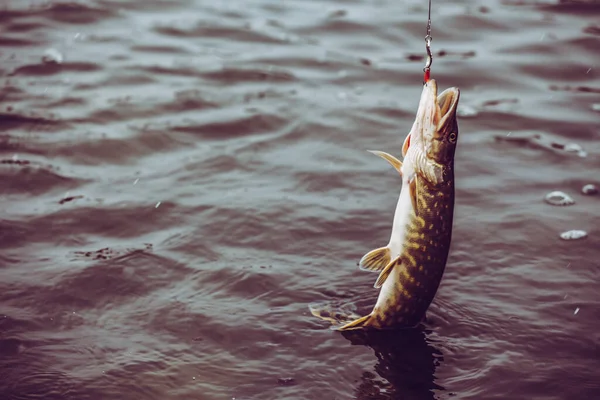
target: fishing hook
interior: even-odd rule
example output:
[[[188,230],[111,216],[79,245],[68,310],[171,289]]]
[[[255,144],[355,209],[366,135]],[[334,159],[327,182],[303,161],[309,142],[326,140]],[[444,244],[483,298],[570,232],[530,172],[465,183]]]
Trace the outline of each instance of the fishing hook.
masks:
[[[429,0],[428,17],[425,40],[426,44],[426,48],[427,56],[425,67],[423,68],[424,74],[424,83],[428,83],[430,76],[430,69],[432,64],[433,58],[431,50],[431,43],[432,39],[431,32],[431,0]]]

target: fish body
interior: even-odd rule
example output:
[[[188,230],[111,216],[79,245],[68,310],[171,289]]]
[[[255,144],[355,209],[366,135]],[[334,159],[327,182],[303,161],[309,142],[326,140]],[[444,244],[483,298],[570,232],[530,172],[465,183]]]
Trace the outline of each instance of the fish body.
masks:
[[[454,201],[454,181],[453,172],[450,168],[445,174],[446,179],[438,185],[431,185],[424,179],[417,179],[415,187],[418,215],[412,206],[410,189],[401,191],[394,220],[397,230],[393,230],[389,245],[394,255],[397,247],[401,249],[385,271],[389,270],[388,276],[378,280],[379,284],[383,281],[376,305],[366,321],[362,325],[380,329],[416,325],[422,320],[438,289],[446,264],[451,243]],[[351,322],[346,329],[353,328]],[[409,186],[406,182],[403,187]]]
[[[414,124],[404,143],[402,152],[404,157],[403,163],[387,153],[373,152],[390,162],[402,176],[402,186],[395,212],[390,240],[387,246],[371,251],[364,256],[359,263],[361,269],[380,272],[374,287],[381,289],[375,306],[369,315],[351,321],[343,320],[337,330],[347,330],[364,328],[383,329],[415,326],[422,320],[439,287],[448,257],[451,242],[455,191],[454,184],[454,153],[458,136],[458,126],[456,118],[456,109],[460,94],[457,88],[449,88],[438,97],[436,80],[430,80],[424,86]],[[313,314],[321,317],[321,311],[314,309]]]

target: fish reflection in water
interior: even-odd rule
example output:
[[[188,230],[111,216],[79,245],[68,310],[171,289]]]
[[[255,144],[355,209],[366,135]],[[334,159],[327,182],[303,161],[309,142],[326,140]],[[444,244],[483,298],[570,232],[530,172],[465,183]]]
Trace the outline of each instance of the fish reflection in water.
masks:
[[[388,330],[364,330],[344,331],[340,333],[354,345],[361,345],[373,348],[377,361],[374,369],[379,376],[367,371],[363,372],[355,392],[356,399],[363,400],[404,399],[435,399],[434,391],[445,389],[435,383],[435,370],[443,360],[443,354],[433,345],[428,337],[432,332],[420,327],[410,329]]]

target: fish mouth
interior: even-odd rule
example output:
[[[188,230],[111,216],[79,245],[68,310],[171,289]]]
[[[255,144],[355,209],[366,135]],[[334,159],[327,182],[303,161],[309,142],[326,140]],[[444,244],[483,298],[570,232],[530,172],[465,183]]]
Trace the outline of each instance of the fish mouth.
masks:
[[[429,125],[433,125],[438,128],[449,124],[452,119],[456,118],[456,113],[461,91],[456,87],[448,88],[438,95],[438,86],[435,79],[430,79],[424,86],[420,107],[422,109],[424,122],[429,122]]]
[[[449,130],[453,129],[456,124],[456,113],[461,91],[456,87],[448,88],[438,95],[438,85],[434,78],[424,84],[424,85],[414,125],[411,131],[411,145],[414,144],[422,148],[428,148],[435,136],[445,133]]]
[[[443,91],[440,95],[436,97],[436,109],[439,110],[439,114],[440,118],[437,124],[438,130],[448,127],[453,127],[456,117],[457,108],[460,96],[460,90],[456,87],[452,87]]]

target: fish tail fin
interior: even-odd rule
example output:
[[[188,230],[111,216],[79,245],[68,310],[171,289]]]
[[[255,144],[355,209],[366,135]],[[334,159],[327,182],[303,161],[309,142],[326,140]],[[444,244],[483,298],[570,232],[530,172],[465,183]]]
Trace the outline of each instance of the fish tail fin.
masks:
[[[344,331],[360,329],[369,327],[373,325],[373,321],[372,314],[367,314],[369,315],[364,316],[346,324],[342,326],[338,327],[333,327],[332,329],[340,331]]]
[[[391,260],[390,248],[387,246],[378,248],[371,251],[364,255],[359,262],[359,268],[365,271],[380,272],[388,265]]]
[[[343,309],[342,307],[337,307],[333,305],[324,303],[314,303],[309,305],[309,309],[312,315],[319,318],[330,322],[335,326],[340,326],[346,324],[351,321],[361,316],[351,311]]]

